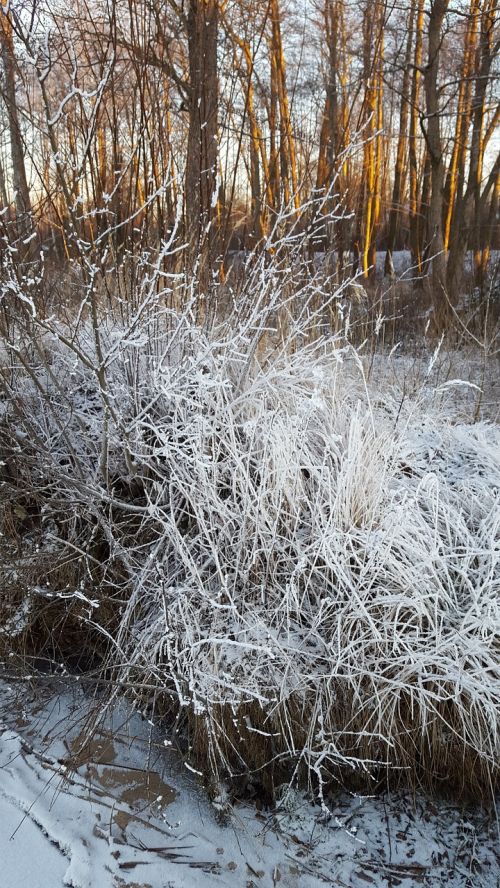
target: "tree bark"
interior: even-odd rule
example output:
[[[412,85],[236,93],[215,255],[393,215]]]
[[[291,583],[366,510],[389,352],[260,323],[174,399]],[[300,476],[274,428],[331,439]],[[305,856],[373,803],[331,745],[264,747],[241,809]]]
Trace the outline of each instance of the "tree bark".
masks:
[[[424,83],[426,99],[426,119],[427,125],[424,131],[430,163],[430,174],[431,190],[428,217],[428,247],[432,272],[433,296],[437,313],[443,309],[446,261],[444,254],[443,229],[443,197],[444,175],[443,148],[441,134],[439,92],[438,79],[442,39],[442,28],[449,0],[432,0],[428,25],[428,59],[424,75]]]
[[[366,85],[363,107],[363,134],[364,142],[362,179],[358,212],[358,229],[356,241],[363,243],[361,254],[363,275],[367,277],[374,271],[376,258],[376,232],[380,214],[380,177],[382,149],[381,138],[377,133],[383,126],[383,97],[384,7],[380,1],[374,6],[366,5],[363,18],[363,77]]]
[[[346,73],[345,68],[345,57],[342,52],[345,30],[342,0],[325,0],[323,8],[323,18],[328,55],[327,62],[326,94],[322,120],[316,177],[316,193],[325,197],[336,176],[336,192],[324,204],[325,213],[331,208],[338,216],[333,226],[334,244],[336,251],[336,262],[339,279],[343,276],[344,262],[344,255],[346,248],[346,222],[340,210],[340,195],[347,193],[347,160],[343,156],[348,137],[348,117],[345,96]],[[328,248],[332,247],[331,236],[328,232]]]
[[[31,202],[24,161],[25,148],[20,126],[16,90],[16,64],[14,50],[12,23],[8,12],[3,5],[0,14],[0,30],[1,50],[4,72],[4,94],[7,110],[9,127],[14,197],[16,209],[17,221],[22,235],[26,236],[31,228]]]
[[[272,66],[275,82],[275,86],[280,118],[280,171],[284,202],[287,207],[291,202],[297,210],[300,205],[295,141],[291,119],[286,81],[286,70],[281,33],[280,13],[279,0],[270,0],[270,13],[272,28],[271,46]]]
[[[422,226],[419,214],[418,197],[419,182],[418,178],[418,159],[417,146],[419,113],[421,70],[423,51],[424,0],[412,0],[418,3],[416,13],[414,63],[410,102],[411,106],[410,115],[409,142],[409,212],[410,243],[413,262],[417,268],[420,275],[422,271],[422,246],[420,233]]]
[[[189,0],[187,24],[189,65],[189,120],[185,180],[185,207],[188,244],[188,265],[190,269],[197,268],[200,290],[207,291],[211,274],[215,269],[218,250],[218,217],[219,199],[217,173],[218,151],[218,74],[217,59],[218,5],[217,0]]]
[[[479,0],[471,0],[471,7],[465,33],[463,59],[457,104],[455,135],[451,157],[445,185],[444,197],[445,213],[443,238],[445,251],[449,248],[452,224],[460,224],[460,205],[463,195],[463,187],[465,172],[467,150],[472,110],[471,97],[471,77],[473,69],[476,41]]]
[[[497,0],[484,0],[481,17],[474,95],[472,106],[472,129],[467,188],[460,208],[461,224],[457,226],[450,246],[447,281],[448,293],[455,295],[460,291],[464,270],[464,262],[468,244],[473,248],[476,267],[481,268],[480,231],[484,192],[481,195],[481,186],[485,146],[485,139],[483,134],[487,91],[493,62],[500,47],[500,41],[495,43],[493,39],[497,12]]]
[[[402,83],[398,141],[394,177],[392,200],[389,219],[386,256],[385,261],[385,274],[394,276],[394,268],[392,256],[397,238],[404,189],[406,148],[408,136],[408,129],[410,78],[410,69],[412,52],[415,12],[415,7],[412,3],[409,15],[407,40]]]

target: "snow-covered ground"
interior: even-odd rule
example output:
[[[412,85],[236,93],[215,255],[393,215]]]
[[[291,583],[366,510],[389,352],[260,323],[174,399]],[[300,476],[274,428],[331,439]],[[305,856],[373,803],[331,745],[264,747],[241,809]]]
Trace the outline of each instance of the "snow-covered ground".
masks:
[[[0,680],[0,885],[4,888],[181,888],[223,886],[234,888],[315,888],[319,886],[449,886],[453,888],[496,888],[500,883],[500,857],[496,817],[477,808],[464,809],[442,800],[398,794],[362,798],[341,791],[331,799],[332,817],[326,821],[313,804],[295,791],[274,811],[258,811],[252,804],[236,804],[226,821],[221,823],[194,775],[185,769],[178,755],[164,746],[161,731],[120,702],[89,740],[86,726],[97,702],[77,684],[48,678],[43,684],[16,680],[5,675]]]
[[[364,370],[369,382],[371,393],[374,399],[382,392],[391,392],[398,403],[410,399],[416,399],[422,404],[424,409],[451,418],[455,422],[470,423],[480,418],[497,424],[500,420],[500,353],[485,356],[479,349],[447,349],[437,347],[433,350],[424,344],[415,343],[413,350],[402,343],[396,343],[391,353],[380,351],[370,355],[365,352],[361,354]]]

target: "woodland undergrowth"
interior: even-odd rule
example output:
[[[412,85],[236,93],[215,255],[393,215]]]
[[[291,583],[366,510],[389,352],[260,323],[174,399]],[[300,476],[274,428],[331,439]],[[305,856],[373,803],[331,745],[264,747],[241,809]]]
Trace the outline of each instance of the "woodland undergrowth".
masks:
[[[456,792],[488,797],[497,781],[500,746],[500,428],[487,421],[465,424],[439,411],[431,399],[369,384],[362,352],[350,344],[346,330],[358,291],[352,283],[335,288],[326,278],[281,261],[254,258],[236,292],[224,283],[225,312],[200,304],[192,283],[162,277],[160,265],[143,268],[142,286],[127,305],[102,298],[92,275],[81,281],[81,304],[65,318],[36,304],[35,285],[14,279],[3,285],[0,420],[1,498],[0,649],[41,668],[48,662],[102,677],[103,703],[123,692],[161,720],[162,729],[179,742],[190,763],[213,786],[258,787],[271,796],[283,784],[307,785],[326,807],[332,784],[375,786],[382,780],[413,785],[453,785]]]

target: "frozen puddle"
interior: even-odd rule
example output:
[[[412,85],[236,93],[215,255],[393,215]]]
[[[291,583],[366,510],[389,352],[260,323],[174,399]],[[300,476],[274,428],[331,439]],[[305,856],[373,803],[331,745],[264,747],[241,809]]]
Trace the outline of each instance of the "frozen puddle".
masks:
[[[89,785],[97,794],[101,793],[103,797],[112,796],[119,805],[125,804],[133,809],[154,806],[162,808],[175,800],[177,793],[175,789],[164,782],[156,771],[117,764],[119,759],[114,740],[109,731],[98,730],[93,737],[87,738],[84,731],[70,743],[71,757],[71,764],[83,773]]]
[[[342,793],[333,802],[334,815],[327,823],[300,793],[290,794],[285,811],[262,815],[251,806],[236,805],[229,825],[221,826],[201,789],[173,752],[166,750],[160,734],[123,704],[116,706],[90,739],[87,728],[95,701],[61,683],[40,685],[0,680],[0,888],[184,888],[218,886],[240,888],[316,888],[320,886],[403,886],[407,888],[444,885],[465,888],[500,887],[500,857],[496,823],[483,812],[401,795],[359,799]]]

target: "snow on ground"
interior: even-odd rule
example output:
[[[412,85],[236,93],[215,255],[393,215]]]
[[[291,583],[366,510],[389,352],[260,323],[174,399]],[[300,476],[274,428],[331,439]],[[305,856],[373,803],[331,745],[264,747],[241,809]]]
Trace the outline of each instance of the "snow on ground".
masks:
[[[463,809],[442,801],[399,794],[360,798],[340,791],[331,801],[332,816],[327,822],[301,793],[284,794],[280,809],[261,813],[249,804],[236,804],[227,822],[221,824],[194,776],[186,771],[176,753],[165,748],[161,733],[121,702],[90,740],[85,727],[97,701],[77,685],[49,678],[42,684],[4,677],[0,681],[0,885],[4,888],[126,888],[208,888],[212,886],[241,888],[316,888],[322,886],[446,886],[453,888],[497,888],[500,884],[500,858],[497,826],[494,817],[479,809]]]
[[[399,404],[409,400],[418,401],[422,408],[436,415],[440,414],[456,422],[469,423],[481,419],[496,423],[500,421],[500,353],[485,356],[479,349],[467,348],[454,349],[429,348],[428,344],[415,342],[413,348],[397,342],[391,353],[380,351],[373,354],[360,354],[372,397],[376,400],[381,392],[391,392]]]

